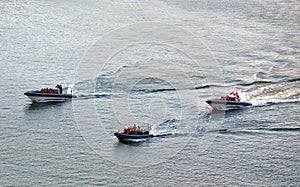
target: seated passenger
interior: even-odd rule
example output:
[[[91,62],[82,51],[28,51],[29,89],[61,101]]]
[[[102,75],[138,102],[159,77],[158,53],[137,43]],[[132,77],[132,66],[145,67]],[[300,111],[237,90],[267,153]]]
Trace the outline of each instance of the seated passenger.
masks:
[[[136,124],[134,124],[132,128],[134,132],[135,131],[137,130]]]
[[[140,127],[138,125],[138,130],[137,128],[138,134],[143,134],[144,132],[144,130]]]
[[[242,99],[240,97],[237,91],[235,95],[236,96],[236,100],[239,101]]]

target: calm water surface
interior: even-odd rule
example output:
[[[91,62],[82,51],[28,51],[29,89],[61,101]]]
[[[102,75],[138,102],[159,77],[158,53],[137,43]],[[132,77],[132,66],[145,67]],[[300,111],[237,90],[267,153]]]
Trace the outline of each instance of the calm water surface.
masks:
[[[299,186],[300,164],[300,127],[299,123],[300,73],[300,27],[299,23],[300,5],[298,1],[243,1],[239,0],[193,1],[82,1],[0,1],[0,63],[1,77],[0,86],[3,90],[0,96],[0,186],[200,186]],[[73,86],[73,93],[78,97],[72,101],[53,103],[33,103],[22,94],[28,90],[52,87],[58,83]],[[254,106],[239,111],[219,112],[213,111],[204,101],[227,94],[232,90],[236,90]],[[151,130],[156,136],[172,132],[171,136],[157,137],[132,144],[119,143],[112,133],[134,123],[146,127],[151,126]]]

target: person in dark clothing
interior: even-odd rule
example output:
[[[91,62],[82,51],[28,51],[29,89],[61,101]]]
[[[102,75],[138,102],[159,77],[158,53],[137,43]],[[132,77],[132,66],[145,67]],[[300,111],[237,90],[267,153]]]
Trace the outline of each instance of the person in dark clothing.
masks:
[[[61,85],[56,85],[56,89],[57,87],[59,89],[59,93],[62,94],[62,85],[60,84]]]

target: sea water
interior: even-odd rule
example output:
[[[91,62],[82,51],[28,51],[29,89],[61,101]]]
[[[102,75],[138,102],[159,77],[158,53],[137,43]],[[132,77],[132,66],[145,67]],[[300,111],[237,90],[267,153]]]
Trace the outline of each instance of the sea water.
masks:
[[[1,58],[0,131],[0,182],[1,186],[178,186],[299,186],[300,156],[300,142],[299,109],[300,83],[299,70],[300,48],[299,1],[243,1],[239,0],[197,1],[101,1],[77,1],[1,1],[0,6],[0,54]],[[53,86],[62,82],[65,87],[71,85],[73,94],[78,96],[71,101],[51,103],[32,103],[23,92]],[[228,94],[232,90],[238,91],[254,106],[241,110],[222,112],[213,110],[204,101]],[[173,134],[169,136],[156,137],[131,144],[120,143],[113,133],[135,123],[144,128],[149,128],[154,135]]]

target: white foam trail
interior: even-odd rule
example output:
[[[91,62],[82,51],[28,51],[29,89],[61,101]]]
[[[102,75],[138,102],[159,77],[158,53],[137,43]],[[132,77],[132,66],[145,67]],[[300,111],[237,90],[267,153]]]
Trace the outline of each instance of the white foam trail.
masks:
[[[165,132],[159,131],[150,131],[150,134],[153,134],[155,136],[161,136],[170,135],[174,135],[175,133],[176,132],[171,132],[163,131]]]
[[[241,92],[238,92],[241,99],[241,101],[250,101],[250,97],[248,93],[246,93],[239,91]]]
[[[148,139],[142,139],[144,138],[140,139],[129,139],[129,141],[137,143],[140,142],[146,141]]]
[[[175,134],[176,129],[172,132],[166,129],[164,130],[157,130],[154,128],[152,129],[151,129],[149,133],[154,135],[155,136],[162,136],[166,135]]]
[[[300,100],[299,98],[295,99],[287,99],[283,100],[281,99],[277,99],[261,100],[253,100],[249,102],[254,106],[262,106],[274,104],[286,103],[290,103],[299,102]]]

